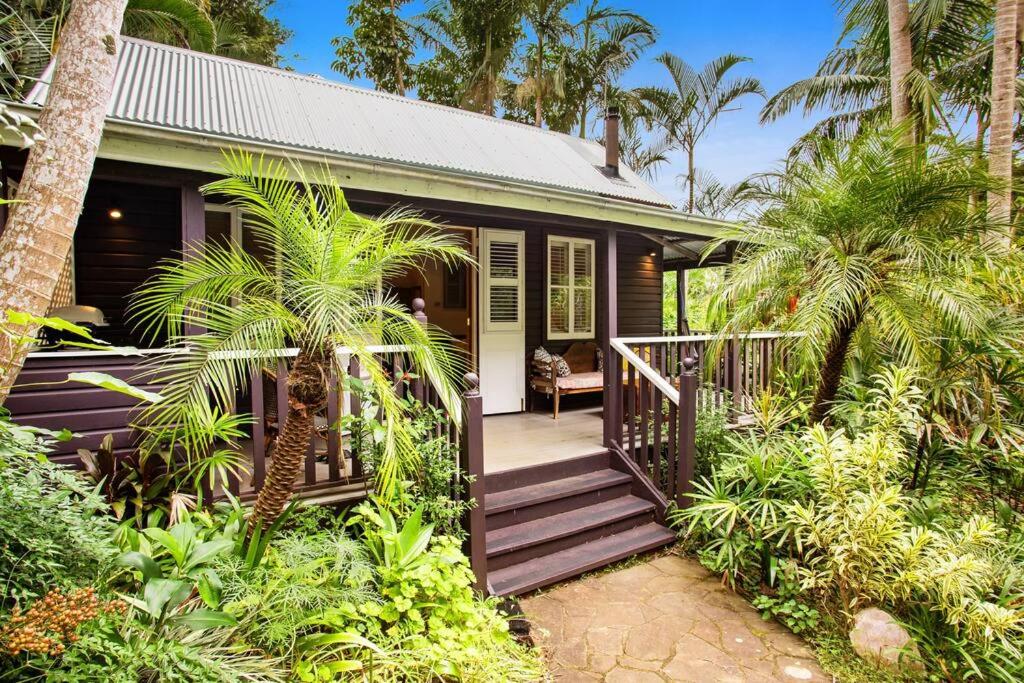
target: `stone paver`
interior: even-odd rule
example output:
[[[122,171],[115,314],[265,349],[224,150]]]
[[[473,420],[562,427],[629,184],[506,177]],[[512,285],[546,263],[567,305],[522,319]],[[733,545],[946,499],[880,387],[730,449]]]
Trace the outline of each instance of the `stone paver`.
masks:
[[[554,677],[558,682],[593,681],[636,683],[672,681],[700,683],[831,682],[819,667],[810,649],[796,636],[776,622],[765,622],[745,600],[724,588],[695,561],[668,554],[637,566],[571,583],[522,601],[522,607],[532,623],[534,639],[543,649]]]

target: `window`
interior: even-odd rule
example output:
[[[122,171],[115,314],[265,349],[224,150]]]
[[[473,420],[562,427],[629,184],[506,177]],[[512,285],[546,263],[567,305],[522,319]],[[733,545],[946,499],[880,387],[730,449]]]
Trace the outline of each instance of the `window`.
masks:
[[[547,339],[594,338],[594,260],[595,244],[593,240],[552,236],[548,237],[547,325]]]

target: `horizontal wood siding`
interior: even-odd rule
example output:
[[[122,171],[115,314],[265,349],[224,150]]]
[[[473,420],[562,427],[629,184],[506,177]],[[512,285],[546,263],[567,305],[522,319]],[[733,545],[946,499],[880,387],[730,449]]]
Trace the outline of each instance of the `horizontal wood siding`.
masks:
[[[90,186],[75,236],[76,304],[96,306],[102,311],[111,325],[97,334],[105,340],[115,344],[143,345],[144,340],[132,331],[126,316],[128,298],[153,272],[154,267],[160,259],[176,256],[181,247],[180,188],[104,181],[94,181]],[[119,208],[123,214],[122,219],[114,220],[107,214],[111,208]]]
[[[130,382],[140,374],[142,358],[118,356],[67,357],[56,354],[48,358],[29,357],[5,405],[18,423],[55,430],[68,428],[77,434],[73,440],[56,444],[52,459],[77,465],[77,448],[96,449],[106,434],[113,434],[115,450],[128,451],[136,444],[139,434],[128,426],[137,413],[138,402],[129,396],[83,384],[63,381],[71,371],[93,371],[102,372]],[[160,390],[156,386],[132,382],[137,386],[154,391]]]
[[[662,248],[644,236],[623,231],[618,233],[618,336],[662,335],[662,304],[663,289],[662,270]]]

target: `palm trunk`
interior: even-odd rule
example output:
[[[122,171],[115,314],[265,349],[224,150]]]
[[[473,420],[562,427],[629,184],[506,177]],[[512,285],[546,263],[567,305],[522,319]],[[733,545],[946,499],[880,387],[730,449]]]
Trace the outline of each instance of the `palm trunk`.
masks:
[[[843,321],[837,330],[831,342],[822,365],[821,374],[810,412],[810,423],[819,423],[824,419],[837,394],[850,345],[855,331],[861,320],[862,314],[858,311]]]
[[[688,213],[693,213],[695,205],[695,162],[694,158],[695,154],[692,146],[687,150],[688,164],[688,191],[689,195],[688,200]]]
[[[990,116],[989,173],[1002,182],[1003,187],[995,191],[989,191],[987,196],[988,214],[991,218],[1002,223],[1008,223],[1011,215],[1011,192],[1009,188],[1012,178],[1013,144],[1013,128],[1017,56],[1016,45],[1018,18],[1018,0],[998,0],[996,8]]]
[[[535,85],[535,124],[538,128],[542,127],[543,119],[543,93],[544,45],[542,37],[538,37],[538,44],[537,63],[535,77],[536,82]]]
[[[324,382],[323,361],[312,358],[305,352],[300,352],[296,359],[287,379],[288,403],[286,418],[282,406],[278,407],[278,421],[284,420],[277,438],[266,479],[258,495],[254,508],[253,521],[261,522],[265,528],[277,518],[291,499],[296,479],[302,466],[313,435],[315,414],[323,408],[327,400],[326,386]]]
[[[910,118],[911,106],[906,80],[912,68],[912,51],[909,22],[909,7],[908,0],[888,0],[888,21],[890,49],[890,66],[891,116],[893,125],[902,125]],[[913,131],[908,128],[907,139],[911,142],[914,138]]]
[[[39,117],[39,125],[46,137],[35,144],[29,154],[19,188],[18,203],[14,204],[0,241],[0,311],[11,309],[41,315],[47,313],[61,273],[67,260],[102,133],[104,120],[112,89],[117,60],[117,39],[128,0],[73,0],[62,34],[55,69],[45,105]],[[5,399],[23,363],[28,348],[0,338],[0,404]]]

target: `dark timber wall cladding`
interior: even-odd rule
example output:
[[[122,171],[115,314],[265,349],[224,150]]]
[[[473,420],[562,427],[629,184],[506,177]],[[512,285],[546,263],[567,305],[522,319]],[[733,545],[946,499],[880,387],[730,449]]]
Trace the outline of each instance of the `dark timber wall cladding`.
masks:
[[[662,322],[662,250],[658,245],[641,235],[620,231],[618,235],[618,336],[660,335]],[[546,248],[548,234],[594,239],[596,251],[595,272],[597,278],[595,331],[601,330],[606,307],[604,285],[601,275],[604,271],[606,248],[605,233],[595,231],[552,229],[526,230],[525,272],[526,306],[526,346],[528,354],[541,344],[554,353],[563,352],[574,340],[547,340],[546,335],[546,269],[547,265]]]
[[[111,326],[98,331],[98,336],[114,344],[141,345],[143,341],[133,334],[126,319],[127,297],[153,273],[152,269],[160,259],[177,255],[181,248],[181,190],[176,187],[161,187],[128,183],[95,180],[90,185],[75,235],[75,266],[76,304],[98,307],[103,312]],[[108,213],[113,207],[122,211],[122,219],[112,219]]]
[[[13,419],[22,424],[55,430],[66,428],[79,435],[70,441],[58,443],[51,457],[58,462],[78,464],[77,448],[96,449],[106,434],[113,434],[115,450],[126,452],[136,443],[138,434],[128,426],[136,412],[137,400],[123,394],[85,384],[71,383],[51,384],[65,380],[70,371],[94,371],[103,372],[155,392],[160,388],[132,381],[140,372],[141,357],[112,355],[85,356],[69,353],[29,358],[4,406],[11,411]]]

